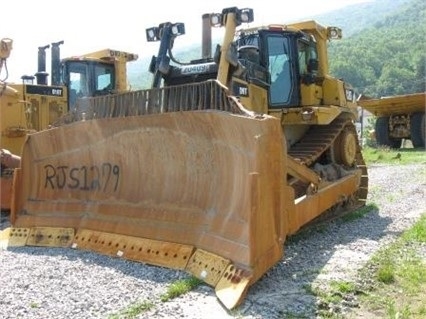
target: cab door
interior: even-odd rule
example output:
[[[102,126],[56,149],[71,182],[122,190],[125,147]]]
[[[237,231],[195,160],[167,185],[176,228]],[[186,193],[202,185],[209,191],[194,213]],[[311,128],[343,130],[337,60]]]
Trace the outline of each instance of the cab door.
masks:
[[[271,78],[271,82],[269,92],[269,104],[271,108],[282,108],[294,106],[298,106],[300,101],[299,87],[299,78],[296,71],[297,59],[293,57],[297,55],[294,45],[296,39],[288,34],[271,33],[266,35],[265,39],[267,52],[267,56],[268,70]]]

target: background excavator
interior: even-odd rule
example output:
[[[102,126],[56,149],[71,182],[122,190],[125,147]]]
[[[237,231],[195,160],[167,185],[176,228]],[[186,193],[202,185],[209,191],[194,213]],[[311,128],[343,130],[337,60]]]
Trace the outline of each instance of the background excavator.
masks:
[[[28,134],[49,128],[60,118],[74,109],[77,97],[89,97],[129,91],[126,72],[126,63],[137,59],[138,55],[121,51],[106,49],[60,60],[60,47],[64,42],[62,41],[39,47],[38,52],[38,70],[35,76],[22,76],[22,83],[6,83],[8,75],[6,60],[12,51],[13,39],[6,38],[1,40],[1,63],[0,74],[4,74],[1,79],[0,100],[0,110],[1,116],[0,123],[2,158],[1,183],[2,183],[1,210],[10,210],[10,193],[12,181],[13,169],[18,165],[22,147]],[[51,47],[51,84],[47,83],[49,74],[46,71],[46,50]]]
[[[3,232],[9,246],[27,245],[68,247],[90,250],[113,256],[186,271],[214,287],[218,298],[226,308],[231,309],[240,304],[249,288],[283,257],[286,237],[296,232],[304,225],[332,211],[357,208],[365,205],[368,189],[368,177],[354,124],[358,115],[354,92],[348,84],[328,74],[327,41],[341,38],[341,30],[310,21],[286,25],[281,24],[242,28],[242,24],[253,22],[253,10],[232,7],[217,13],[203,15],[202,58],[184,63],[176,60],[171,51],[177,37],[185,33],[184,24],[167,22],[146,30],[148,41],[160,41],[158,55],[153,57],[150,67],[153,76],[152,89],[103,96],[78,99],[73,115],[52,129],[29,135],[23,147],[21,165],[15,171],[11,217],[13,227]],[[212,27],[224,27],[223,40],[212,55]]]

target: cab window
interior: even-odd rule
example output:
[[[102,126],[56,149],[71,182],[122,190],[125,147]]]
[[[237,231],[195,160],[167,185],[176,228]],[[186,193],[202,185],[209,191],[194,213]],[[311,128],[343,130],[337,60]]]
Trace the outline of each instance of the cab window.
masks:
[[[269,60],[268,66],[271,79],[270,94],[270,102],[271,106],[278,105],[288,104],[290,100],[292,88],[292,82],[290,60],[289,39],[281,36],[269,36],[267,39],[268,56]]]
[[[98,92],[102,91],[106,91],[108,94],[110,90],[114,89],[114,81],[113,72],[114,70],[112,66],[97,65],[96,67],[95,65],[95,71],[96,91]]]

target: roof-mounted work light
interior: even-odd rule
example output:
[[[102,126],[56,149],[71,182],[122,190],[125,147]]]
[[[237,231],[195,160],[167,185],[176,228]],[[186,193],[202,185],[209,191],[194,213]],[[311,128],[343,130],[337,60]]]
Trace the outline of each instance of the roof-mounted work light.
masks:
[[[174,23],[176,24],[172,24],[171,27],[172,34],[175,36],[179,36],[185,34],[185,28],[184,23]]]
[[[328,39],[341,39],[342,37],[342,30],[340,28],[336,27],[328,27],[327,29],[327,33]]]
[[[167,32],[167,33],[172,35],[174,37],[179,36],[185,34],[185,28],[184,23],[175,23],[173,24],[169,22],[168,22],[160,24],[158,27],[154,27],[146,29],[146,33],[147,41],[150,42],[157,41],[161,40],[162,37],[166,28],[169,28]]]
[[[210,16],[210,23],[212,27],[218,27],[222,26],[222,14],[218,13],[212,13]]]
[[[146,29],[146,37],[148,42],[160,41],[160,35],[159,28],[157,27],[153,27]]]
[[[242,23],[249,23],[253,21],[254,21],[254,16],[253,11],[254,10],[249,8],[239,9],[235,7],[230,7],[232,8],[227,8],[222,11],[222,13],[214,13],[210,14],[210,25],[213,27],[217,27],[224,26],[225,24],[225,19],[226,15],[230,13],[234,13],[236,17],[236,22],[238,26]]]
[[[239,23],[237,24],[245,23],[249,23],[254,21],[254,16],[253,9],[247,8],[243,8],[245,9],[239,9],[237,13],[237,20]]]

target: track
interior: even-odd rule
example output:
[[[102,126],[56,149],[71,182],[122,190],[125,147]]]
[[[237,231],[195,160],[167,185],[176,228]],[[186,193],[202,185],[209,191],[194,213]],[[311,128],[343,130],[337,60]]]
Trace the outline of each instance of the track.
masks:
[[[289,155],[299,162],[308,166],[312,164],[325,152],[331,147],[333,143],[342,131],[349,121],[342,118],[338,118],[329,125],[313,125],[300,141],[291,147],[288,152]]]
[[[344,206],[346,210],[353,210],[364,205],[366,201],[368,192],[368,174],[366,165],[362,153],[356,130],[351,120],[343,117],[339,117],[333,121],[330,125],[313,125],[300,141],[294,145],[289,149],[288,154],[297,161],[307,166],[312,166],[325,153],[329,159],[328,164],[334,163],[340,165],[345,169],[349,169],[356,168],[361,169],[361,181],[359,189],[352,198],[348,199]],[[354,155],[355,159],[352,167],[348,167],[340,162],[333,153],[339,151],[343,151],[346,146],[339,143],[338,138],[344,131],[353,135],[356,140],[354,147]]]

